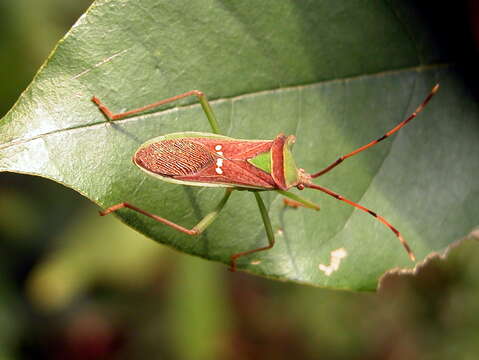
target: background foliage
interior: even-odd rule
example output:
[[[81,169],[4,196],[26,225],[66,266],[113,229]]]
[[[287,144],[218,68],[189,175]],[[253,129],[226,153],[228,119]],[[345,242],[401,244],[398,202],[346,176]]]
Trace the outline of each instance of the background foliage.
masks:
[[[479,327],[477,304],[477,249],[475,241],[460,249],[446,262],[436,261],[421,271],[419,277],[388,280],[379,295],[334,292],[262,280],[245,275],[227,273],[222,266],[175,254],[130,231],[114,219],[98,219],[95,208],[77,194],[45,180],[18,175],[1,174],[1,226],[0,341],[1,357],[6,359],[29,358],[139,358],[146,353],[157,354],[157,358],[258,358],[263,357],[288,358],[293,354],[304,359],[327,358],[348,359],[360,356],[366,358],[472,358],[477,352],[476,334]],[[35,3],[17,1],[2,3],[1,15],[10,20],[0,21],[6,30],[1,40],[3,71],[1,88],[7,99],[15,99],[55,42],[88,4],[57,2],[45,2],[37,12],[44,32],[28,27],[36,24],[24,17]],[[464,13],[450,10],[447,17],[464,24]],[[468,33],[460,32],[461,27],[451,27],[459,32],[450,37],[468,39]],[[459,58],[464,72],[469,68]],[[16,14],[18,21],[13,21],[10,14]],[[10,107],[5,101],[4,112]],[[471,43],[463,41],[466,49]]]

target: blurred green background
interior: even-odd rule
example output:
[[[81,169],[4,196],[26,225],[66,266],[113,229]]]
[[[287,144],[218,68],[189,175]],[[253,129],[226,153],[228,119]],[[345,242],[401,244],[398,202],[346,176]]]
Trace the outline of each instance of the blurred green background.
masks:
[[[224,266],[176,253],[141,236],[112,217],[101,218],[96,214],[98,209],[78,194],[57,184],[40,178],[2,173],[0,179],[0,359],[222,359],[406,359],[476,359],[479,352],[479,278],[478,245],[472,239],[453,250],[447,261],[436,259],[420,270],[418,276],[390,276],[378,294],[337,292],[262,279],[245,274],[228,272]],[[0,110],[2,117],[26,87],[55,44],[89,5],[91,0],[1,0],[0,5]]]

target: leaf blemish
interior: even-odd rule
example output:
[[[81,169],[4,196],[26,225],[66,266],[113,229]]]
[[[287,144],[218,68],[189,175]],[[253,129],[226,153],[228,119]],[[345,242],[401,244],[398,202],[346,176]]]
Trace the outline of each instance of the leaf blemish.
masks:
[[[330,265],[319,264],[319,269],[324,272],[327,276],[329,276],[334,272],[338,270],[342,259],[346,257],[347,256],[347,252],[344,248],[340,248],[335,250],[334,249],[331,253],[330,260]]]
[[[72,80],[76,79],[88,73],[94,69],[112,60],[118,56],[123,54],[129,50],[127,49],[125,49],[108,57],[97,63],[91,68],[87,69],[72,77]]]

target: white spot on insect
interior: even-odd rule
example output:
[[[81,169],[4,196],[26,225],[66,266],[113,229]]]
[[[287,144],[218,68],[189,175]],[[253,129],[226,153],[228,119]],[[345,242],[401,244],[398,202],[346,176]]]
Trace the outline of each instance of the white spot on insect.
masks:
[[[222,148],[222,146],[220,145],[216,145],[215,148],[216,151],[220,151]]]
[[[223,165],[223,160],[222,158],[218,158],[216,162],[216,166],[217,166],[215,170],[217,174],[223,174],[223,170],[221,168]]]
[[[259,260],[254,260],[249,263],[252,265],[258,265],[262,262]]]
[[[223,152],[222,151],[218,151],[216,152],[219,156],[223,156]]]
[[[319,269],[324,272],[327,276],[329,276],[334,272],[338,270],[342,259],[346,257],[347,256],[347,252],[344,248],[340,248],[331,252],[330,261],[330,265],[319,264]]]

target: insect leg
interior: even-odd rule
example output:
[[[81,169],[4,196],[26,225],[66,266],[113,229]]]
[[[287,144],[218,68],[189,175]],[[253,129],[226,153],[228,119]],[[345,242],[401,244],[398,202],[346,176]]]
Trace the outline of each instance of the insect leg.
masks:
[[[384,218],[371,210],[363,206],[345,198],[342,196],[328,189],[318,185],[310,183],[305,183],[304,185],[309,188],[319,190],[339,200],[347,203],[371,215],[381,222],[386,226],[396,235],[408,254],[409,258],[413,261],[416,261],[415,256],[412,251],[410,247],[406,241],[402,236],[398,230],[393,226]]]
[[[156,102],[145,106],[124,112],[115,114],[105,105],[101,101],[98,97],[93,96],[91,100],[95,103],[103,114],[111,121],[117,120],[149,110],[160,106],[169,103],[176,101],[189,96],[197,96],[208,120],[212,129],[213,133],[219,134],[220,132],[219,126],[215,116],[205,94],[198,90],[192,90],[185,93]]]
[[[230,269],[232,272],[236,271],[236,262],[238,258],[247,255],[257,252],[266,250],[270,249],[274,246],[275,242],[274,236],[270,219],[263,201],[259,193],[255,191],[254,193],[261,215],[265,228],[268,239],[269,245],[259,248],[246,251],[231,255],[231,260]]]
[[[399,130],[418,115],[424,108],[430,100],[435,94],[439,88],[439,84],[436,84],[428,95],[425,99],[409,117],[400,123],[395,127],[381,137],[347,154],[340,157],[334,162],[322,170],[311,175],[312,179],[318,177],[328,172],[344,161],[344,160],[357,154],[375,145],[381,141],[387,138]]]
[[[192,228],[188,229],[182,226],[157,215],[151,213],[137,207],[126,202],[120,203],[110,207],[105,210],[100,212],[100,216],[104,216],[123,208],[128,208],[149,217],[170,227],[177,230],[189,235],[197,235],[202,233],[219,215],[224,206],[231,195],[232,189],[227,189],[223,197],[216,207],[213,211],[209,213],[202,219]]]
[[[287,197],[287,199],[284,199],[284,203],[289,206],[296,207],[302,206],[308,208],[315,210],[320,210],[320,206],[311,201],[296,194],[281,190],[276,190],[277,192],[283,196]]]

